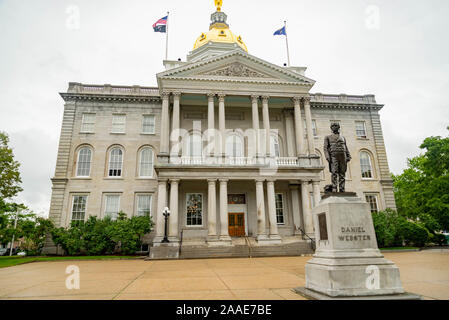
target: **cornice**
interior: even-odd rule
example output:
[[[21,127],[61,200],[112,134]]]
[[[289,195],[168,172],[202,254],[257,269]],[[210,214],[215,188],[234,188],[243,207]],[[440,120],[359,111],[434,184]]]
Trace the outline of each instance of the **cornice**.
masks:
[[[347,109],[368,110],[377,110],[377,111],[381,110],[384,106],[384,105],[375,104],[375,105],[371,104],[367,104],[345,103],[331,103],[315,102],[311,101],[310,104],[311,108],[320,109]]]
[[[66,101],[105,101],[109,102],[113,101],[126,102],[136,102],[134,103],[143,102],[160,102],[162,97],[152,96],[143,96],[139,95],[139,96],[128,95],[100,94],[92,94],[70,93],[60,93],[61,97]]]
[[[312,87],[313,83],[301,82],[293,82],[273,80],[262,80],[262,78],[257,78],[261,80],[252,79],[248,79],[226,78],[227,77],[219,78],[207,78],[189,77],[183,76],[185,77],[163,77],[163,80],[168,80],[191,81],[209,82],[234,83],[241,83],[264,84],[276,85],[287,86],[293,86]]]

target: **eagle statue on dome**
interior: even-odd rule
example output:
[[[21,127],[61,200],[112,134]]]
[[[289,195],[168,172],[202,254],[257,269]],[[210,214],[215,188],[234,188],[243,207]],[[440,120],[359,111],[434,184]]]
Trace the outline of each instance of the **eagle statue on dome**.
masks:
[[[221,10],[221,9],[223,2],[222,0],[213,0],[215,1],[215,5],[217,8],[217,12],[220,12]]]

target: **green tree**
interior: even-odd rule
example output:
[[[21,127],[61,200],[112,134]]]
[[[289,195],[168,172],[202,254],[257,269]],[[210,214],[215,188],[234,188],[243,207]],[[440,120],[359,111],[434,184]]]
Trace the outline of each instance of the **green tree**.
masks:
[[[408,160],[408,167],[401,175],[393,176],[395,191],[395,196],[398,212],[408,218],[418,221],[428,230],[433,234],[445,230],[449,230],[449,137],[442,138],[438,136],[425,139],[420,148],[425,150],[424,154]]]
[[[0,198],[2,202],[15,196],[24,189],[20,187],[21,179],[19,169],[20,164],[14,160],[14,155],[12,150],[9,146],[9,138],[7,134],[3,132],[0,132]]]

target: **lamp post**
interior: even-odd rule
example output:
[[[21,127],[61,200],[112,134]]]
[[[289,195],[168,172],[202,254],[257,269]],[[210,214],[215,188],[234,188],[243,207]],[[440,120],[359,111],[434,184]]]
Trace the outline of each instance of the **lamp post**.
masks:
[[[163,212],[163,216],[165,217],[165,229],[164,240],[163,238],[162,243],[169,243],[168,236],[167,237],[168,231],[168,219],[170,215],[170,211],[168,207],[166,207]]]
[[[14,231],[11,244],[10,247],[9,257],[10,256],[12,256],[14,242],[15,240],[15,234],[17,225],[18,217],[18,212],[16,212],[16,214],[14,226]]]

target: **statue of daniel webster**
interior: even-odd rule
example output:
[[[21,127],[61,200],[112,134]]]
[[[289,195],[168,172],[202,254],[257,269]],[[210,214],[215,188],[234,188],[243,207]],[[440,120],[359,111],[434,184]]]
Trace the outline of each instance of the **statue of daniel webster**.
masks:
[[[333,134],[325,137],[324,144],[324,152],[326,159],[329,163],[329,169],[332,175],[332,192],[337,192],[337,188],[339,185],[339,192],[345,192],[345,176],[347,169],[347,163],[351,161],[351,156],[346,143],[346,139],[340,134],[340,124],[336,123],[332,123],[331,128]]]

